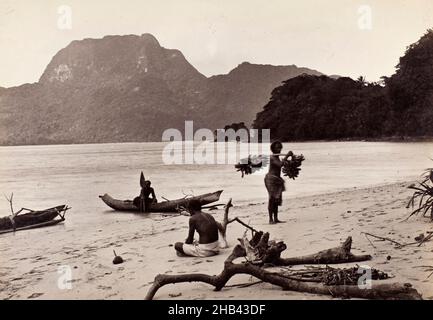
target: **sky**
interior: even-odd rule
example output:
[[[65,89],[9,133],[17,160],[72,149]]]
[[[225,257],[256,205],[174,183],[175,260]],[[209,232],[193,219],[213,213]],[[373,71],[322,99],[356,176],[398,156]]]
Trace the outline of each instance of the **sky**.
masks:
[[[194,67],[206,76],[227,73],[242,62],[279,65],[295,65],[311,68],[330,75],[334,74],[356,78],[362,74],[369,81],[376,81],[393,73],[399,57],[403,55],[406,47],[420,38],[428,28],[433,27],[433,0],[267,0],[79,0],[0,0],[0,86],[9,87],[37,81],[54,55],[72,41],[87,38],[100,38],[106,35],[116,35],[152,33],[163,47],[180,50]]]

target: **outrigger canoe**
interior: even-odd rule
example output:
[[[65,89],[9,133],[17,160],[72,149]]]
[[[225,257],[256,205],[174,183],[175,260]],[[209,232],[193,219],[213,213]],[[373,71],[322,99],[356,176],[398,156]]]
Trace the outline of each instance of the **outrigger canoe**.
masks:
[[[35,211],[28,209],[22,209],[14,216],[9,216],[0,218],[0,234],[10,232],[14,232],[16,231],[42,227],[57,224],[65,220],[65,212],[70,208],[66,205],[62,205],[51,208],[45,210]],[[26,213],[19,213],[22,211],[29,211]],[[60,217],[57,219],[55,218]]]
[[[186,207],[189,201],[193,200],[199,200],[202,206],[208,204],[218,201],[223,190],[221,190],[214,192],[192,197],[179,199],[175,200],[170,200],[151,204],[150,212],[171,212],[176,213],[182,207]],[[118,200],[113,198],[107,194],[102,195],[104,196],[99,196],[103,202],[113,209],[117,211],[139,212],[139,208],[133,204],[133,201],[129,200]]]

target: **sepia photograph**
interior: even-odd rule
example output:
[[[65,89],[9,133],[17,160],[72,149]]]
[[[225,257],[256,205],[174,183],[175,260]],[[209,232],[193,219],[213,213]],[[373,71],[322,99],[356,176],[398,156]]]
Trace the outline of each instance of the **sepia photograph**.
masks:
[[[168,300],[163,313],[174,316],[267,315],[274,300],[433,300],[433,2],[429,0],[271,0],[123,0],[0,0],[0,300]],[[214,301],[207,308],[193,302]]]

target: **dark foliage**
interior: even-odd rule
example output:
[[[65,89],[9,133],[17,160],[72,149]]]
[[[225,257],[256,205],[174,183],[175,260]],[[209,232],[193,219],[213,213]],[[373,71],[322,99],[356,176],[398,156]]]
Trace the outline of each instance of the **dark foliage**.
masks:
[[[283,164],[282,171],[284,176],[286,176],[294,180],[298,177],[301,170],[300,166],[301,167],[302,163],[305,159],[305,158],[302,154],[300,155],[293,155],[290,160],[286,160]]]
[[[250,138],[250,134],[248,128],[243,121],[238,123],[233,123],[230,125],[225,125],[224,129],[218,129],[214,131],[214,135],[215,141],[236,141],[249,142]],[[231,130],[232,134],[228,134]]]
[[[376,84],[367,84],[344,77],[335,79],[325,76],[317,76],[303,75],[284,82],[284,84],[274,90],[270,101],[258,115],[254,123],[255,128],[262,129],[270,129],[272,138],[283,140],[335,139],[365,137],[376,137],[392,132],[392,110],[384,88]]]
[[[384,79],[383,83],[367,83],[363,77],[359,77],[357,81],[346,77],[335,79],[325,76],[302,75],[285,81],[283,85],[274,89],[270,100],[261,112],[257,114],[254,127],[258,129],[271,129],[271,139],[293,140],[347,139],[415,136],[433,136],[433,31],[429,30],[418,42],[409,46],[405,54],[400,60],[396,72],[392,77]]]
[[[424,217],[430,212],[430,217],[433,222],[433,168],[429,168],[431,169],[427,169],[423,176],[423,180],[408,187],[413,190],[415,190],[406,208],[412,207],[414,209],[410,216],[416,215],[421,213]],[[416,201],[418,205],[415,210],[415,205]]]

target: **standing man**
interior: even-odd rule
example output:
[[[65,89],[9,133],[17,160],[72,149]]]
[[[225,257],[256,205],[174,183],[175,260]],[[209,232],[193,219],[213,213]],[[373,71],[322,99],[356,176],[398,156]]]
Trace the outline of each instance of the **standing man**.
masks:
[[[278,219],[278,206],[281,206],[282,202],[282,192],[285,191],[285,182],[281,176],[281,170],[283,165],[285,161],[287,161],[288,157],[293,156],[293,152],[289,151],[284,158],[283,161],[280,160],[279,155],[283,147],[281,141],[276,141],[271,144],[271,150],[273,154],[271,155],[270,160],[269,170],[264,180],[269,196],[268,208],[269,218],[269,223],[272,224],[285,222]]]
[[[189,232],[185,243],[177,242],[175,245],[175,249],[179,255],[193,256],[198,257],[207,257],[219,254],[218,227],[214,218],[209,214],[201,211],[201,205],[199,200],[191,200],[188,204],[188,210],[191,216],[189,220]],[[198,244],[194,239],[194,234],[196,230],[199,235],[199,239]]]

